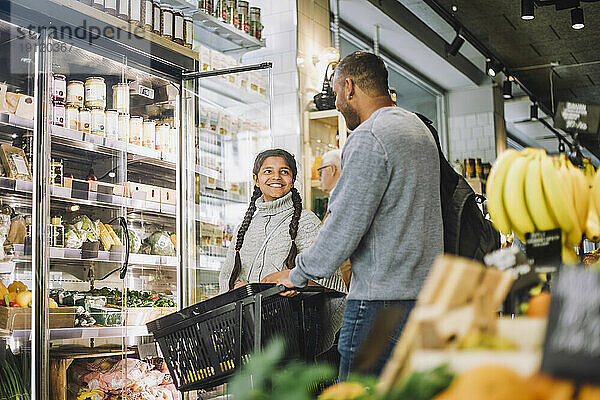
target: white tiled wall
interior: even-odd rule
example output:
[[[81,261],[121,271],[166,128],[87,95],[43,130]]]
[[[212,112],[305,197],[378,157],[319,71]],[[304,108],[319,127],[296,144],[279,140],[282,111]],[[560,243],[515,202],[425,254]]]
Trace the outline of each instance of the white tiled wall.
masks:
[[[296,0],[251,0],[251,6],[261,7],[262,23],[264,27],[263,36],[266,40],[266,48],[251,52],[245,55],[241,61],[245,64],[249,64],[268,61],[273,62],[273,112],[274,116],[272,130],[274,138],[274,146],[283,148],[296,155],[297,159],[301,159],[300,132],[299,122],[300,118],[298,94],[298,71],[296,65],[297,43],[297,11]]]

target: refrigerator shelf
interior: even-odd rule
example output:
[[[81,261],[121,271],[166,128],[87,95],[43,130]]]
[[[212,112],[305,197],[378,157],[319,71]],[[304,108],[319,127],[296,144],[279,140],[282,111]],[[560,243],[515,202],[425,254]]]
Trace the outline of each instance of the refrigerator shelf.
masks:
[[[146,326],[138,326],[96,327],[83,327],[67,328],[49,329],[49,340],[68,340],[79,339],[102,338],[137,337],[149,335]],[[1,337],[3,332],[5,336],[26,340],[31,340],[31,330],[15,330],[11,333],[6,331],[0,332]]]

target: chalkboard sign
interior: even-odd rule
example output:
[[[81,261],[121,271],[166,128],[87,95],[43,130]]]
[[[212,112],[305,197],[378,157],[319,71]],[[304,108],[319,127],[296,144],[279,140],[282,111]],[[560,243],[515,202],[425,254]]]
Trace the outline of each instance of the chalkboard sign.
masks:
[[[559,229],[553,229],[555,230],[543,231],[538,231],[525,234],[526,244],[526,254],[528,258],[533,260],[534,265],[541,266],[558,266],[562,263],[561,230]]]
[[[564,267],[559,272],[556,283],[553,288],[550,312],[544,347],[542,366],[542,371],[554,375],[584,381],[600,383],[600,272],[579,267]]]
[[[592,134],[598,134],[600,122],[600,105],[593,105],[569,102],[559,102],[555,116],[554,123],[554,127],[573,133],[578,132]]]

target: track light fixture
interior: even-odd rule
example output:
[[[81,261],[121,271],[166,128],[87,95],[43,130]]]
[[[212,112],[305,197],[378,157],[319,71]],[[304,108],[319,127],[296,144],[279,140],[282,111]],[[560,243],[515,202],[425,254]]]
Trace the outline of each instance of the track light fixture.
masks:
[[[526,20],[531,20],[535,18],[534,11],[534,0],[521,0],[521,19]]]
[[[576,30],[583,29],[585,25],[584,22],[584,16],[583,11],[581,8],[577,7],[571,10],[571,12],[572,28]]]
[[[508,78],[503,82],[503,86],[502,93],[504,99],[511,99],[512,97],[512,83]]]
[[[449,55],[456,56],[458,52],[466,40],[460,36],[460,32],[458,31],[457,30],[455,38],[453,40],[450,45],[447,45],[446,50],[447,55]]]
[[[538,119],[538,107],[534,102],[530,107],[530,119],[533,121],[537,121]]]
[[[501,65],[497,62],[493,60],[487,58],[486,63],[486,71],[490,77],[495,77],[502,69]]]

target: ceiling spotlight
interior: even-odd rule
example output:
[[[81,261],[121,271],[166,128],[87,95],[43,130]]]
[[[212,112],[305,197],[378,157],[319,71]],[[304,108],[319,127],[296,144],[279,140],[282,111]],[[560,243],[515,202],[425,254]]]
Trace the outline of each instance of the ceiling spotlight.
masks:
[[[452,5],[452,6],[451,8],[453,12],[457,12],[458,10],[458,6],[456,5]]]
[[[572,9],[571,12],[572,28],[577,30],[585,28],[584,27],[584,16],[583,11],[581,8],[577,7]]]
[[[457,32],[455,37],[450,45],[447,45],[446,50],[447,55],[449,55],[456,56],[461,47],[464,43],[465,39],[460,36],[459,32]]]
[[[497,73],[501,71],[502,69],[500,64],[490,59],[486,59],[486,71],[490,77],[495,77]]]
[[[534,11],[534,1],[532,0],[521,0],[521,19],[526,20],[531,20],[535,18]]]
[[[70,211],[73,212],[75,212],[80,210],[80,206],[78,205],[73,205],[70,207]]]
[[[508,78],[503,82],[503,86],[502,93],[504,99],[508,99],[512,98],[512,83]]]
[[[530,106],[530,119],[533,121],[537,121],[538,119],[538,107],[535,103]]]

